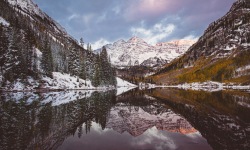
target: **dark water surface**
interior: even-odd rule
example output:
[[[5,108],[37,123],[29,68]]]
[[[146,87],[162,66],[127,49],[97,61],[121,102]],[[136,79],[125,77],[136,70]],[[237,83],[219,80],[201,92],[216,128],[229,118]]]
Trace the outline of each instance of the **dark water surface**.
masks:
[[[209,92],[174,89],[158,89],[143,91],[135,90],[116,96],[116,91],[103,92],[83,91],[52,92],[50,93],[2,93],[0,101],[0,150],[45,149],[72,150],[161,150],[209,150],[214,149],[218,150],[229,149],[250,150],[250,93],[246,91],[229,91]]]

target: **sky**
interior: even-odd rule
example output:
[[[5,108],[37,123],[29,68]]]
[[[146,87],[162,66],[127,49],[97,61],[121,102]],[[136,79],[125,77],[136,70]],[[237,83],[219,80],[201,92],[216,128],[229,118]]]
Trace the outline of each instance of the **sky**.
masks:
[[[127,40],[134,36],[140,37],[150,44],[154,45],[159,42],[165,42],[177,39],[198,39],[203,33],[210,23],[217,20],[228,12],[231,6],[236,0],[34,0],[42,10],[63,26],[71,36],[78,40],[82,37],[85,43],[90,43],[95,50],[106,44],[112,43],[121,39]]]

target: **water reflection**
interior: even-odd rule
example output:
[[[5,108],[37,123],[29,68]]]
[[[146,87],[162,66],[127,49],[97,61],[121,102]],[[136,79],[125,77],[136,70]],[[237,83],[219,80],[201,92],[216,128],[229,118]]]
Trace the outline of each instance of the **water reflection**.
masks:
[[[249,149],[250,118],[248,115],[250,112],[250,93],[235,91],[227,91],[210,93],[198,91],[191,91],[172,89],[159,89],[144,91],[135,90],[116,96],[116,91],[103,92],[83,91],[75,91],[44,93],[5,93],[1,94],[0,107],[0,149],[6,150],[13,149],[60,149],[62,150],[73,149],[162,149]]]
[[[150,128],[155,127],[159,130],[164,130],[169,132],[173,132],[185,134],[193,133],[197,132],[189,123],[189,122],[179,115],[174,113],[171,109],[161,108],[160,109],[156,102],[155,105],[151,104],[146,107],[134,106],[129,106],[126,104],[122,103],[118,103],[113,107],[111,109],[107,124],[106,123],[106,128],[109,128],[121,133],[127,132],[133,136],[137,136],[141,135]],[[149,97],[144,97],[145,99]]]
[[[222,149],[228,149],[233,150],[237,149],[244,150],[250,149],[250,115],[249,117],[250,111],[249,105],[250,103],[250,95],[248,92],[234,91],[225,91],[211,92],[186,90],[172,89],[159,89],[152,92],[154,96],[163,103],[170,107],[174,112],[179,113],[187,119],[196,129],[200,131],[202,135],[206,138],[209,144],[215,149],[221,150]]]
[[[115,91],[107,92],[94,92],[88,98],[87,93],[76,91],[70,91],[68,92],[38,93],[24,93],[26,94],[18,93],[5,93],[1,95],[0,107],[1,112],[0,117],[0,149],[6,150],[13,149],[56,149],[68,136],[73,135],[77,132],[79,126],[86,122],[86,132],[89,132],[92,120],[99,124],[104,128],[106,123],[106,117],[108,114],[111,107],[115,101]],[[63,100],[63,103],[59,105],[60,100]],[[81,134],[81,128],[79,128],[79,134]],[[72,97],[76,97],[73,101]],[[62,99],[63,96],[67,99]]]

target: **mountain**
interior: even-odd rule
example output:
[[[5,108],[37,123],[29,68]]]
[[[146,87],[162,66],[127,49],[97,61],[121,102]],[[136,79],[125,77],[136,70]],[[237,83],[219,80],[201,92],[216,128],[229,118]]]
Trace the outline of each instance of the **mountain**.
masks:
[[[39,7],[31,0],[7,0],[7,1],[10,5],[16,9],[16,11],[20,11],[21,13],[22,14],[28,16],[33,20],[38,20],[36,19],[40,18],[46,21],[47,21],[48,25],[52,28],[50,29],[54,29],[53,31],[57,33],[62,35],[69,36],[70,38],[70,36],[63,27],[51,18],[48,15],[41,11]]]
[[[250,0],[237,0],[233,5],[227,14],[213,23],[211,23],[204,33],[194,45],[190,47],[188,51],[181,57],[175,60],[171,63],[167,65],[163,69],[153,76],[154,81],[159,84],[176,84],[186,82],[203,82],[209,80],[228,83],[229,82],[244,84],[250,84],[250,58],[249,60],[250,52]]]
[[[115,84],[116,80],[114,76],[114,71],[111,67],[105,50],[102,51],[102,56],[98,57],[92,52],[83,48],[83,44],[79,45],[78,41],[68,34],[64,28],[46,14],[40,10],[38,6],[31,0],[1,0],[0,3],[0,84],[1,88],[7,90],[10,88],[15,89],[16,85],[22,84],[23,89],[33,88],[56,86],[51,84],[55,74],[61,73],[61,76],[66,73],[76,77],[78,82],[79,78],[86,80],[91,80],[94,87],[111,83],[106,83],[112,80],[112,85]],[[87,87],[87,84],[83,84],[82,88]],[[36,87],[31,87],[31,86],[36,84]],[[50,78],[48,81],[47,77]]]
[[[133,37],[127,41],[121,40],[118,41],[112,44],[109,44],[105,46],[110,57],[111,61],[112,64],[116,66],[132,66],[139,65],[151,67],[158,67],[163,65],[171,61],[176,58],[185,53],[185,52],[191,45],[195,43],[195,41],[191,40],[177,40],[163,43],[159,43],[154,46],[151,45],[146,42],[138,37]],[[99,50],[95,51],[98,52]]]

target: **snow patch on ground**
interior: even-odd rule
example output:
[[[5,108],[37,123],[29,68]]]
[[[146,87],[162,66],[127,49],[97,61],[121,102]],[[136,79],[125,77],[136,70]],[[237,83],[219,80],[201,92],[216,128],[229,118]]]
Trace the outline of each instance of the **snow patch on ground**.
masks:
[[[8,22],[3,18],[0,16],[0,24],[4,25],[5,26],[9,26],[10,25],[9,22]]]
[[[27,77],[27,79],[25,80],[18,79],[15,81],[11,83],[9,81],[5,82],[8,84],[6,86],[2,88],[3,90],[8,91],[24,91],[43,90],[105,90],[114,89],[114,87],[113,86],[95,87],[92,85],[90,80],[86,80],[86,81],[75,76],[72,76],[68,74],[64,73],[57,72],[53,72],[53,78],[52,78],[45,76],[38,80],[35,80],[35,79],[31,77]]]
[[[227,45],[225,49],[223,50],[230,51],[236,48],[236,46],[234,45],[231,47]]]
[[[246,65],[246,66],[241,67],[237,69],[236,69],[234,77],[238,77],[250,75],[250,65]]]
[[[42,86],[45,88],[58,89],[96,89],[96,87],[92,86],[91,81],[89,80],[86,81],[75,76],[72,76],[68,74],[57,72],[53,72],[53,79],[49,78],[50,77],[45,77],[42,79],[44,83],[43,84]]]
[[[122,79],[118,77],[116,77],[117,83],[117,95],[116,93],[117,96],[122,94],[133,89],[137,87],[137,86],[131,83],[129,83],[129,82]]]
[[[241,72],[242,71],[249,70],[250,69],[250,65],[246,65],[248,66],[241,67],[237,69],[236,68],[236,72]]]
[[[148,77],[155,74],[155,72],[152,72],[145,74],[144,77]]]
[[[86,81],[75,76],[72,76],[69,74],[57,72],[53,72],[53,78],[52,78],[45,76],[38,80],[35,80],[35,79],[31,77],[26,77],[28,78],[24,80],[18,79],[11,83],[7,81],[7,85],[5,87],[1,88],[6,91],[24,91],[45,90],[110,90],[115,88],[114,86],[110,86],[94,87],[91,83],[91,81],[87,79]],[[137,87],[137,86],[122,79],[117,77],[116,79],[117,81],[117,94],[119,95],[125,92]],[[2,80],[1,77],[0,80]]]
[[[137,87],[137,86],[133,84],[118,77],[116,77],[117,83],[117,87]]]

